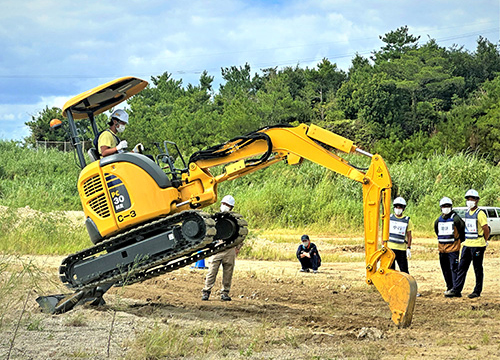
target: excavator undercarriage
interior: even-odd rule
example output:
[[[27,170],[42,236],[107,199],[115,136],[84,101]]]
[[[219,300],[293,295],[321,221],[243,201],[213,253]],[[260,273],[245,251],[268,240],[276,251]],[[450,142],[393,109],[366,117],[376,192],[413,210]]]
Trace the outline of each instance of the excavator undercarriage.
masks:
[[[61,281],[76,293],[65,295],[56,295],[40,297],[36,300],[47,313],[60,313],[68,311],[78,304],[89,302],[98,305],[103,294],[112,286],[124,286],[147,280],[181,268],[200,260],[241,244],[248,233],[247,224],[241,215],[233,212],[217,213],[211,216],[201,211],[192,210],[179,213],[138,227],[102,242],[97,245],[64,258],[59,269]]]

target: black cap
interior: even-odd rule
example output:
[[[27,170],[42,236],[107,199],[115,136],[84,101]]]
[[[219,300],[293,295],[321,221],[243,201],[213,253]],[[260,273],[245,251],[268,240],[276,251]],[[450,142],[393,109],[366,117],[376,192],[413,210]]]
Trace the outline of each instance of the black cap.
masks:
[[[302,235],[301,239],[302,241],[305,240],[310,240],[308,235]]]

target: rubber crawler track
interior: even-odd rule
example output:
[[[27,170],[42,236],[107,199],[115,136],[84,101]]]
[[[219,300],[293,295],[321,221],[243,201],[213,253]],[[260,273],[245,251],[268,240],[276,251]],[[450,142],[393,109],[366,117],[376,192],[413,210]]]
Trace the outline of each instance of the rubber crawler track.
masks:
[[[231,217],[238,226],[238,236],[228,241],[213,241],[216,232],[214,219],[207,213],[197,210],[189,210],[136,227],[124,233],[108,239],[92,247],[70,255],[63,260],[59,270],[60,279],[68,287],[75,290],[85,290],[112,283],[116,286],[122,286],[144,281],[181,268],[204,258],[208,257],[232,247],[237,246],[243,242],[248,232],[247,223],[240,214],[230,212]],[[184,238],[172,249],[157,257],[147,257],[134,264],[131,269],[116,269],[101,275],[98,279],[81,285],[73,282],[70,274],[73,265],[82,260],[114,248],[119,248],[121,244],[132,241],[138,236],[160,231],[166,231],[183,221],[195,217],[201,218],[206,226],[205,237],[194,242]]]

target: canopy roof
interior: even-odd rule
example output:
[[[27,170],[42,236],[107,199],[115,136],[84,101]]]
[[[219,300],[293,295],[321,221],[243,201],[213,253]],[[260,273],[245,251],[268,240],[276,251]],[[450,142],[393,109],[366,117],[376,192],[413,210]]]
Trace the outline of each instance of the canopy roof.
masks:
[[[148,81],[133,77],[122,77],[94,88],[74,97],[65,103],[62,110],[65,117],[68,108],[72,113],[74,119],[81,119],[88,118],[90,114],[97,115],[107,110],[124,101],[143,90],[148,85]]]

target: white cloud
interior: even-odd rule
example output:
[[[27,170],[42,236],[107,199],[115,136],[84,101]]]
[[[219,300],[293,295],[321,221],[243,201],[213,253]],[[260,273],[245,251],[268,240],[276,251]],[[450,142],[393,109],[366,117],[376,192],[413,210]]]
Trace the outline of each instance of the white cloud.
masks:
[[[264,67],[293,65],[314,66],[325,56],[346,70],[355,52],[366,55],[382,46],[378,36],[408,24],[411,33],[422,36],[422,41],[427,41],[427,34],[436,39],[444,39],[442,46],[451,46],[455,41],[474,51],[477,34],[486,29],[497,28],[496,32],[485,34],[493,42],[498,41],[499,3],[486,0],[467,1],[423,0],[418,2],[385,0],[376,1],[310,0],[270,1],[227,0],[203,1],[162,0],[109,2],[96,0],[63,2],[52,0],[20,0],[16,2],[3,2],[0,17],[0,46],[2,53],[0,60],[0,122],[2,129],[0,136],[10,137],[3,124],[19,119],[27,120],[46,106],[63,106],[62,98],[77,94],[117,77],[131,75],[149,79],[166,71],[172,73],[174,78],[183,80],[183,84],[198,82],[200,71],[207,70],[215,79],[215,85],[221,80],[220,67],[241,66],[248,61],[254,72]],[[460,34],[473,34],[460,38]]]
[[[6,113],[4,114],[0,114],[0,121],[11,121],[16,119],[16,116],[14,114],[10,113]]]
[[[9,139],[20,140],[28,136],[29,136],[29,128],[25,124],[26,122],[31,121],[32,116],[37,116],[41,111],[47,107],[49,108],[56,107],[62,108],[65,102],[69,100],[72,96],[42,96],[38,102],[34,104],[17,104],[13,105],[5,104],[0,104],[0,139]]]

